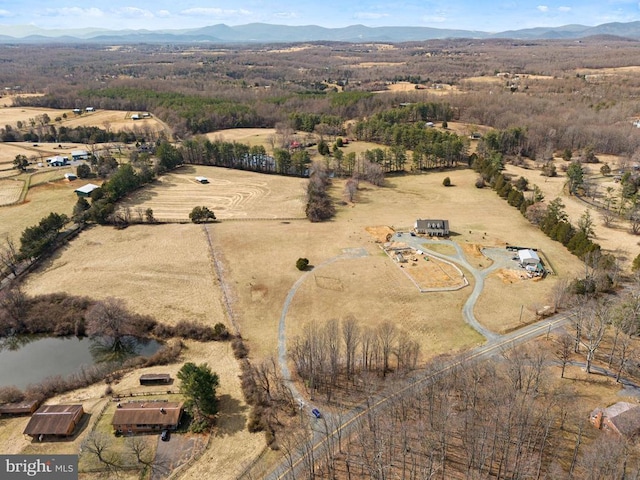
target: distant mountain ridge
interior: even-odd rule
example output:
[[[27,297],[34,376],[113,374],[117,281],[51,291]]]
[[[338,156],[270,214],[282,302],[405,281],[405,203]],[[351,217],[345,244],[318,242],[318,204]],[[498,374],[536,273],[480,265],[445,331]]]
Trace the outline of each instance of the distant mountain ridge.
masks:
[[[0,43],[8,44],[29,43],[35,44],[50,43],[86,43],[109,44],[154,43],[227,43],[244,44],[308,42],[315,41],[362,42],[400,42],[455,38],[489,39],[493,38],[534,40],[551,39],[577,39],[594,36],[609,36],[640,39],[640,21],[625,23],[608,23],[595,26],[587,26],[574,24],[557,27],[541,27],[492,33],[480,31],[447,29],[442,29],[427,27],[369,27],[362,25],[354,25],[338,28],[328,28],[315,25],[299,26],[291,26],[257,23],[234,26],[220,24],[194,29],[166,30],[112,30],[92,28],[61,30],[49,30],[31,26],[1,26]]]

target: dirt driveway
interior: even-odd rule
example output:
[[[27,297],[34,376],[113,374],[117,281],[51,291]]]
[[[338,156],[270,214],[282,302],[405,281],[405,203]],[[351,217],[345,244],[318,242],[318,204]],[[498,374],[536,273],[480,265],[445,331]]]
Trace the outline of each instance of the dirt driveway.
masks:
[[[196,455],[204,450],[206,440],[206,436],[174,433],[172,431],[169,441],[161,441],[158,434],[158,443],[151,480],[162,480],[166,478],[176,469],[184,465]]]

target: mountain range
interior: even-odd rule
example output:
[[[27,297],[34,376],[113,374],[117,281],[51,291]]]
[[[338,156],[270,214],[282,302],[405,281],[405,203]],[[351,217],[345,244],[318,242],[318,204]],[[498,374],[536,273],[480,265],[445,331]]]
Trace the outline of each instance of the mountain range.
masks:
[[[236,44],[285,43],[323,41],[352,42],[400,42],[455,38],[488,39],[493,38],[531,40],[554,39],[578,39],[596,36],[613,36],[636,40],[640,40],[640,21],[624,23],[608,23],[595,26],[587,26],[574,24],[557,27],[541,27],[492,33],[488,32],[467,30],[440,29],[427,27],[369,27],[362,25],[355,25],[339,28],[327,28],[315,25],[301,26],[291,26],[257,23],[234,26],[222,24],[193,29],[171,30],[111,30],[86,28],[82,29],[49,30],[31,26],[0,26],[0,43],[9,44],[78,43],[115,44],[155,43],[189,43]]]

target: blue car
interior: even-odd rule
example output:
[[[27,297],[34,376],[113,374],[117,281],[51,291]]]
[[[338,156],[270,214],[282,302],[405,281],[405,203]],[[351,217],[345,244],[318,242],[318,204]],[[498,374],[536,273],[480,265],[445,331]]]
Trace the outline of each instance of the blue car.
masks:
[[[322,417],[322,415],[320,411],[316,408],[315,408],[311,411],[314,416],[314,417],[318,419]]]

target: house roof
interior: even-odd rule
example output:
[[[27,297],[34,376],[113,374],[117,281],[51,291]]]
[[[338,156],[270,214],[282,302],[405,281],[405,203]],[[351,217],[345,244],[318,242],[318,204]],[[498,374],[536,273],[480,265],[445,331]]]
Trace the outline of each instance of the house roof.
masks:
[[[628,404],[632,407],[622,406],[619,410],[623,410],[614,415],[608,415],[609,410],[611,407],[605,410],[605,416],[608,416],[610,421],[623,436],[630,438],[640,433],[640,405]],[[627,402],[618,402],[622,404]],[[617,404],[612,407],[615,407]]]
[[[119,405],[114,414],[112,422],[113,426],[122,425],[178,425],[183,409],[183,402],[130,402]]]
[[[155,381],[164,380],[169,380],[171,379],[170,374],[166,373],[151,373],[147,374],[144,374],[139,377],[139,380]]]
[[[24,434],[31,435],[49,434],[52,435],[64,435],[68,433],[78,415],[84,412],[82,405],[43,405],[32,416],[24,431]]]
[[[89,194],[93,191],[100,187],[97,185],[89,183],[75,190],[75,192],[86,194],[88,195]]]
[[[448,229],[448,220],[420,219],[416,219],[416,228],[425,229]]]

